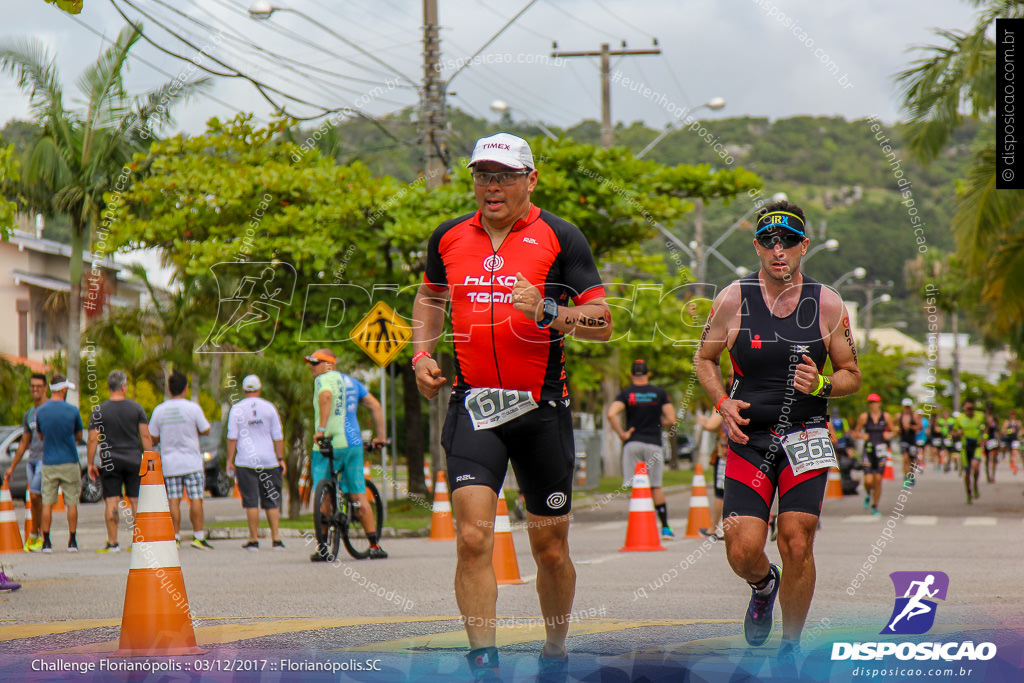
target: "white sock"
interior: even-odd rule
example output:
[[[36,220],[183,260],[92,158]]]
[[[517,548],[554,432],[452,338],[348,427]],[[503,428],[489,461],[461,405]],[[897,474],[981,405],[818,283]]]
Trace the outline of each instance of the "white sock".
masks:
[[[194,539],[200,541],[204,540],[205,536],[205,530],[200,530],[198,531],[194,531]]]

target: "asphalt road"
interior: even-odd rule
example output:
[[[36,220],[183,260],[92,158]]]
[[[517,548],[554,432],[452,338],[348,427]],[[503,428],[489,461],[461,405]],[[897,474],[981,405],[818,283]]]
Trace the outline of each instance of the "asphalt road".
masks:
[[[278,667],[219,680],[291,680],[286,657],[340,661],[372,654],[386,671],[334,672],[333,680],[455,680],[466,674],[461,659],[467,645],[453,595],[454,543],[414,538],[387,539],[388,560],[311,564],[308,540],[290,535],[285,551],[244,552],[239,539],[214,541],[215,551],[201,551],[182,544],[179,555],[198,642],[218,657],[272,659]],[[1024,475],[1015,477],[1003,468],[998,484],[981,483],[981,499],[965,506],[961,484],[954,474],[928,471],[899,500],[901,482],[887,480],[878,518],[865,514],[859,495],[826,501],[816,545],[817,586],[804,637],[804,651],[826,653],[834,640],[876,639],[894,606],[894,588],[888,574],[897,571],[941,571],[949,575],[949,594],[939,605],[931,637],[969,633],[1006,642],[999,646],[1014,661],[1024,625],[1020,569],[1024,562]],[[750,649],[743,643],[741,622],[749,592],[727,566],[723,546],[701,539],[666,541],[664,553],[618,552],[625,538],[628,498],[598,495],[575,499],[571,544],[578,577],[569,649],[573,657],[573,680],[638,680],[643,666],[648,680],[679,680],[679,662],[706,672],[704,680],[728,680],[738,673],[767,681],[774,671],[759,659],[777,649],[778,628],[767,648]],[[99,661],[117,648],[130,553],[96,554],[104,539],[101,504],[81,506],[78,554],[65,552],[65,519],[58,515],[54,524],[54,554],[13,554],[0,557],[10,577],[24,584],[21,590],[0,595],[0,673],[31,671],[31,661]],[[510,681],[532,673],[543,636],[526,531],[513,529],[522,584],[499,589],[499,641]],[[669,509],[678,535],[685,532],[689,490],[669,492]],[[241,519],[240,500],[206,499],[208,519]],[[828,674],[831,680],[858,680],[848,668]],[[954,677],[949,680],[1000,680],[991,668],[986,678]],[[777,561],[779,551],[769,543],[768,556]],[[823,680],[807,668],[803,675]]]

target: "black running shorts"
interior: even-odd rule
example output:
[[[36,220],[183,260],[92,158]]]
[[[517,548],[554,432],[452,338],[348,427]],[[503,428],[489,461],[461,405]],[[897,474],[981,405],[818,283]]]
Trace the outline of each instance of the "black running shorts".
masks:
[[[118,498],[123,495],[128,498],[138,498],[141,479],[139,472],[141,463],[133,463],[117,458],[107,458],[102,460],[99,466],[100,476],[104,498]],[[122,495],[122,485],[124,493]]]
[[[454,400],[449,406],[442,433],[442,445],[446,451],[449,485],[453,492],[466,485],[486,485],[497,493],[502,486],[510,461],[528,511],[539,516],[560,516],[570,512],[575,452],[571,412],[567,401],[542,401],[537,408],[506,423],[490,429],[474,430],[464,404]]]
[[[767,522],[769,518],[769,513],[776,491],[779,496],[779,513],[797,511],[820,516],[827,480],[828,469],[811,470],[800,475],[794,475],[785,453],[769,431],[750,433],[748,443],[741,445],[731,440],[726,460],[723,516],[746,516],[757,517]]]

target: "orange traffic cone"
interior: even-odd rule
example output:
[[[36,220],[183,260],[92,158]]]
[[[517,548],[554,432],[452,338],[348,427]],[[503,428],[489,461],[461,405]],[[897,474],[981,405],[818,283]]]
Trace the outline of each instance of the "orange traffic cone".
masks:
[[[700,538],[699,529],[712,527],[711,518],[702,465],[696,464],[691,486],[691,496],[687,528],[685,538]]]
[[[58,499],[56,503],[51,510],[53,512],[62,512],[66,511],[66,507],[62,490],[60,490],[58,494]]]
[[[514,545],[506,500],[503,489],[498,492],[496,516],[494,531],[494,539],[492,555],[492,562],[498,585],[512,585],[525,583],[520,576]]]
[[[587,473],[586,458],[580,459],[580,465],[577,472],[576,481],[576,487],[583,488],[587,485]]]
[[[32,509],[30,491],[26,487],[25,502],[26,513],[25,518],[25,535],[24,533],[26,543],[35,530],[35,526],[32,514]]]
[[[451,505],[449,497],[446,476],[444,470],[439,470],[435,481],[432,515],[429,540],[436,541],[454,540],[455,536]]]
[[[834,467],[829,469],[825,498],[828,499],[833,499],[837,498],[841,499],[843,495],[840,470]]]
[[[371,479],[371,469],[369,463],[366,461],[364,461],[363,473],[365,479]]]
[[[885,468],[883,474],[883,480],[895,480],[892,464],[892,459],[891,455],[887,455]]]
[[[24,552],[23,543],[17,522],[13,501],[8,483],[5,479],[0,490],[0,553],[7,553]]]
[[[170,515],[159,453],[147,450],[143,456],[140,471],[141,481],[124,605],[119,648],[115,654],[125,656],[157,656],[199,654],[205,652],[197,646]]]
[[[311,459],[305,456],[300,471],[301,471],[298,484],[300,503],[303,506],[309,505],[311,493]]]
[[[632,482],[632,494],[630,502],[625,545],[621,548],[619,552],[636,551],[664,551],[665,549],[661,544],[657,518],[653,504],[646,464],[640,461],[636,466],[635,472]]]
[[[233,499],[241,499],[242,497],[238,486],[237,477],[237,469],[236,474],[232,496]],[[187,500],[187,493],[186,491],[185,496]]]
[[[425,484],[428,490],[429,490],[433,487],[432,476],[430,465],[425,463],[423,467],[423,471]]]

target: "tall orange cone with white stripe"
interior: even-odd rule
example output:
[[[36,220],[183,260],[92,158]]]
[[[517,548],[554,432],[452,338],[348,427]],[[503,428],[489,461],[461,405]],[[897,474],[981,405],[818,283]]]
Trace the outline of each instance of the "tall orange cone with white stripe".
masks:
[[[25,502],[26,513],[25,518],[25,532],[24,534],[26,542],[32,536],[35,529],[35,525],[32,514],[32,509],[30,491],[26,487]]]
[[[455,540],[454,526],[452,511],[448,490],[445,470],[438,470],[434,491],[432,515],[429,540],[435,541]]]
[[[115,654],[126,656],[157,656],[199,654],[204,652],[197,645],[171,520],[159,453],[147,450],[143,455],[140,472],[141,481],[124,605],[119,648]]]
[[[498,585],[512,585],[525,583],[521,578],[515,551],[507,505],[503,489],[500,489],[498,494],[494,533],[494,539],[492,555],[492,564]]]
[[[839,469],[835,467],[829,469],[825,497],[827,499],[843,498],[842,484],[841,479],[841,474]]]
[[[699,529],[704,528],[710,528],[712,524],[702,464],[696,463],[691,486],[691,496],[687,528],[685,538],[700,538]]]
[[[586,458],[582,458],[576,474],[576,481],[575,483],[577,488],[585,488],[587,483],[587,469]]]
[[[891,454],[887,452],[886,455],[886,462],[882,478],[884,480],[895,480],[894,473],[892,463],[892,458]]]
[[[16,553],[24,552],[23,543],[17,522],[13,501],[8,483],[4,479],[0,492],[0,553]]]
[[[665,549],[661,544],[657,518],[652,497],[646,463],[640,461],[636,466],[632,482],[632,494],[630,502],[627,530],[625,544],[619,552],[640,551],[664,551]]]
[[[426,486],[429,491],[433,486],[431,469],[430,465],[425,463],[423,467],[424,481]]]

